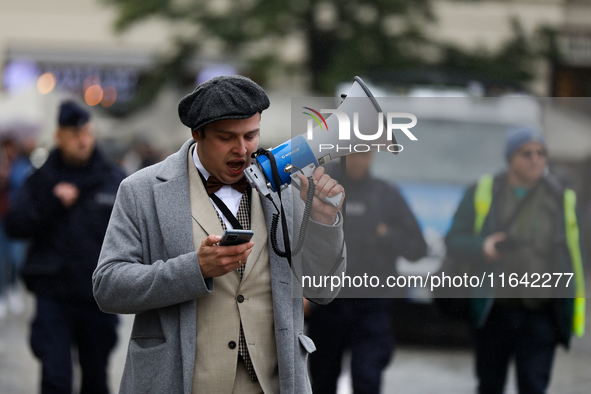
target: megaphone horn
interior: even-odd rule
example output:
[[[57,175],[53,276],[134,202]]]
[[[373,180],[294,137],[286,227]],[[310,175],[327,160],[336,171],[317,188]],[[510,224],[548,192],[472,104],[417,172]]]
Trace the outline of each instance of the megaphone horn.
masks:
[[[337,109],[322,109],[318,111],[308,107],[303,107],[311,112],[307,131],[272,149],[265,155],[259,155],[245,171],[245,175],[251,184],[264,196],[293,181],[297,187],[297,176],[291,174],[297,170],[303,172],[305,176],[310,177],[317,166],[325,164],[335,159],[352,153],[372,151],[387,151],[398,153],[396,140],[392,132],[386,131],[386,118],[372,93],[360,77],[355,77],[353,85],[348,93]],[[342,197],[340,194],[331,198],[323,199],[337,207]],[[277,185],[273,177],[273,165],[276,165],[279,181]],[[327,118],[322,117],[322,113],[332,114]],[[267,156],[271,153],[274,163]],[[318,125],[312,128],[314,119]]]
[[[311,118],[308,122],[308,130],[305,134],[307,141],[320,165],[323,165],[335,159],[352,153],[370,151],[387,151],[397,154],[400,150],[394,135],[386,129],[387,120],[379,104],[364,81],[356,76],[349,92],[345,96],[337,110],[327,109],[321,109],[320,112],[330,114],[325,123],[328,133],[324,130],[321,125],[311,128]]]

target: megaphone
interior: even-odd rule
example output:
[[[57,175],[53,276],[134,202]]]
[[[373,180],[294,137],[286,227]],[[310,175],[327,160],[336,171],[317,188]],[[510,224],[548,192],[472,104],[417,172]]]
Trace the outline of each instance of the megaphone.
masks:
[[[311,112],[304,112],[310,116],[307,131],[276,147],[269,150],[261,150],[256,153],[252,164],[243,171],[251,186],[264,196],[268,196],[272,192],[291,184],[299,188],[298,172],[310,177],[317,166],[324,165],[333,160],[352,153],[384,150],[384,146],[396,145],[396,140],[392,133],[386,131],[386,118],[378,103],[368,87],[361,78],[355,77],[352,87],[336,110],[321,109],[320,112],[308,107],[303,107]],[[332,197],[324,197],[324,201],[335,206],[339,205],[342,198],[342,192]],[[325,120],[321,113],[331,113]],[[317,123],[317,127],[312,127],[314,119]]]

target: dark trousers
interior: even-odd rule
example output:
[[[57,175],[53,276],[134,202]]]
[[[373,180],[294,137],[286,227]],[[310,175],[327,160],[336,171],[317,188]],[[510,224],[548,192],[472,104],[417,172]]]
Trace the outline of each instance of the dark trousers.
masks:
[[[484,327],[475,333],[476,370],[479,382],[478,390],[479,394],[503,394],[510,359],[515,358],[518,388],[520,394],[541,394],[545,393],[549,383],[551,370],[558,337],[549,311],[535,311],[517,307],[495,305],[492,310]]]
[[[391,299],[336,299],[330,305],[316,307],[308,320],[308,334],[315,342],[317,351],[310,355],[310,370],[313,392],[324,394],[336,393],[336,383],[341,371],[342,355],[347,348],[351,350],[351,370],[354,394],[376,394],[380,392],[382,371],[387,366],[394,348],[394,339],[391,327]]]
[[[118,320],[117,315],[109,315],[101,312],[95,304],[61,302],[45,297],[37,297],[37,312],[32,324],[31,333],[31,347],[34,354],[42,362],[41,394],[72,394],[72,362],[71,353],[72,347],[76,347],[82,374],[80,394],[108,394],[107,369],[108,357],[117,340],[116,328]]]

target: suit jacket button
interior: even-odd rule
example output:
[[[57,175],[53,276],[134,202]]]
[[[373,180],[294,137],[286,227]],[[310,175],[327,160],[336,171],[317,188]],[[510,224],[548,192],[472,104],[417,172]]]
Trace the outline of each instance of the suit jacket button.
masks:
[[[232,341],[231,340],[228,344],[228,347],[231,349],[235,349],[236,347],[236,342]]]
[[[242,303],[244,300],[244,296],[242,295],[238,295],[237,297],[237,301],[240,303]]]

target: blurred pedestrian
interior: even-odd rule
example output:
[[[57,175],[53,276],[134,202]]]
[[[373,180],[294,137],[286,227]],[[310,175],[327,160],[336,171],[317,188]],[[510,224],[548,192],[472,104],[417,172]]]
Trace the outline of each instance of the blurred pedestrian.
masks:
[[[32,323],[30,340],[33,353],[42,362],[41,393],[72,393],[72,367],[71,348],[76,347],[82,374],[80,393],[108,393],[106,370],[109,355],[116,342],[117,316],[101,313],[93,298],[91,281],[119,184],[124,176],[121,170],[106,162],[96,146],[88,112],[74,102],[66,101],[59,107],[58,126],[55,136],[56,147],[50,154],[45,164],[28,178],[15,205],[11,208],[6,221],[7,231],[11,236],[31,239],[31,245],[23,271],[23,277],[27,287],[37,296],[36,315]]]
[[[308,320],[308,333],[317,345],[317,351],[310,356],[310,367],[313,392],[327,394],[336,393],[337,381],[341,371],[343,352],[351,350],[351,371],[354,394],[375,394],[380,392],[382,372],[387,365],[394,350],[394,335],[391,324],[393,303],[391,290],[379,294],[382,298],[342,298],[355,296],[343,288],[338,299],[325,306],[311,306]],[[401,256],[414,261],[426,255],[426,245],[417,221],[403,198],[396,188],[369,175],[374,152],[366,152],[346,156],[346,177],[338,177],[347,191],[347,202],[345,222],[345,236],[347,247],[348,263],[347,276],[375,275],[385,280],[384,272],[394,273],[396,259]],[[368,292],[382,289],[361,289],[368,296]]]
[[[5,219],[11,206],[16,203],[19,192],[32,169],[31,163],[27,155],[23,152],[16,134],[12,135],[8,134],[0,142],[0,320],[9,311],[15,314],[20,314],[24,309],[24,301],[22,292],[17,279],[26,254],[27,242],[8,237],[5,231]]]
[[[139,139],[124,156],[122,162],[127,174],[131,174],[141,169],[160,162],[164,157],[161,151],[155,147],[153,143],[146,139]]]
[[[579,237],[575,208],[576,198],[573,190],[565,189],[547,170],[547,146],[543,135],[535,129],[524,126],[509,128],[506,137],[506,156],[508,171],[494,176],[483,176],[476,185],[469,188],[459,206],[446,240],[449,255],[461,265],[469,264],[493,275],[495,280],[502,274],[509,280],[510,272],[518,274],[518,287],[508,285],[484,286],[484,294],[480,288],[471,302],[475,334],[476,369],[479,394],[497,394],[503,392],[510,360],[515,359],[519,394],[545,393],[549,383],[556,345],[560,343],[568,347],[572,331],[582,336],[584,324],[584,285]],[[553,296],[554,289],[542,287],[541,275],[557,273],[575,273],[566,292],[571,298]],[[538,288],[528,287],[524,281],[535,279],[538,274]]]

